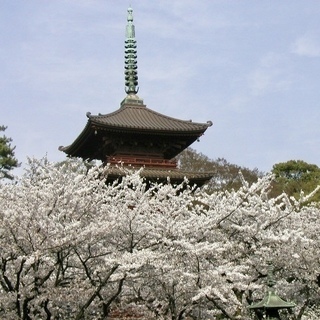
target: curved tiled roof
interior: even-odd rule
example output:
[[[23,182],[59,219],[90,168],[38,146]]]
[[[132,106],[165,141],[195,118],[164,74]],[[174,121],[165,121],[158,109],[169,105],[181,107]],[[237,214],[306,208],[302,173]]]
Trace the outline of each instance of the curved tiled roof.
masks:
[[[164,115],[150,109],[143,105],[124,105],[119,109],[111,113],[103,115],[96,115],[86,114],[92,123],[103,127],[123,129],[133,129],[150,131],[181,132],[203,132],[212,124],[211,120],[206,123],[197,123],[190,121],[192,120],[187,121],[174,118]]]
[[[190,120],[182,120],[174,118],[161,114],[146,107],[140,99],[135,95],[128,95],[121,104],[120,108],[112,113],[106,114],[91,115],[91,113],[87,113],[88,121],[84,129],[71,145],[64,147],[59,147],[60,150],[66,153],[70,156],[77,156],[86,159],[99,159],[104,161],[106,154],[105,145],[107,140],[114,140],[116,136],[127,137],[134,137],[141,140],[150,138],[158,140],[162,140],[166,147],[165,151],[162,150],[166,158],[171,158],[175,156],[201,136],[212,123],[211,121],[204,123],[197,123]]]

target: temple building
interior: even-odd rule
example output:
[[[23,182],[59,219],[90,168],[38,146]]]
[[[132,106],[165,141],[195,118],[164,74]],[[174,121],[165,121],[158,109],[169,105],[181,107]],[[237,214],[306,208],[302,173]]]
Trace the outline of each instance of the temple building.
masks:
[[[88,120],[86,126],[73,143],[68,146],[58,148],[70,157],[80,157],[86,160],[101,160],[104,165],[109,164],[110,168],[108,180],[113,181],[125,173],[118,166],[130,166],[130,168],[143,168],[140,174],[150,181],[169,181],[173,183],[180,183],[186,178],[193,184],[202,185],[212,177],[212,173],[200,173],[183,171],[179,169],[175,157],[203,135],[207,128],[211,126],[213,122],[199,123],[173,118],[159,113],[147,107],[138,96],[137,54],[135,34],[135,28],[133,22],[133,11],[129,7],[127,21],[125,47],[125,90],[127,95],[121,103],[120,108],[111,113],[94,115],[87,113]]]

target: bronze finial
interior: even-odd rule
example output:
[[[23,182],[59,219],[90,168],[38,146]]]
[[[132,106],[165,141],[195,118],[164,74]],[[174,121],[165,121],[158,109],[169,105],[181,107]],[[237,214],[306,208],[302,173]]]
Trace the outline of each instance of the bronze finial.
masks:
[[[274,271],[274,267],[272,262],[271,261],[267,261],[268,266],[267,281],[267,285],[269,288],[273,288],[275,286],[276,282],[274,278],[273,271]]]
[[[125,90],[127,94],[136,94],[138,91],[137,60],[137,55],[135,35],[135,27],[133,24],[133,11],[131,7],[128,8],[127,24],[126,29],[125,52]]]

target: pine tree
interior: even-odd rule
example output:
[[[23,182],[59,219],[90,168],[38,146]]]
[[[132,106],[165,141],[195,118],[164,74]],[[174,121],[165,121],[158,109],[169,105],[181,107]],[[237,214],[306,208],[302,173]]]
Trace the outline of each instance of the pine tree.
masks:
[[[11,146],[12,139],[3,135],[4,136],[0,136],[0,179],[6,178],[9,179],[13,179],[13,177],[9,172],[14,168],[18,167],[19,165],[18,161],[15,157],[15,152],[14,154],[15,147]],[[0,126],[0,131],[4,132],[7,128],[6,126]]]

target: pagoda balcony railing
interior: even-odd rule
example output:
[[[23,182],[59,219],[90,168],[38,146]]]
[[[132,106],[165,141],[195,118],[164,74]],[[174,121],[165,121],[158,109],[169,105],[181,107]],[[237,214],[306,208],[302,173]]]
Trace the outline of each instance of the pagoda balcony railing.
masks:
[[[107,163],[114,164],[119,164],[137,166],[154,167],[173,168],[177,168],[177,161],[175,160],[171,160],[160,158],[135,157],[133,156],[114,156],[112,157],[107,157]]]

